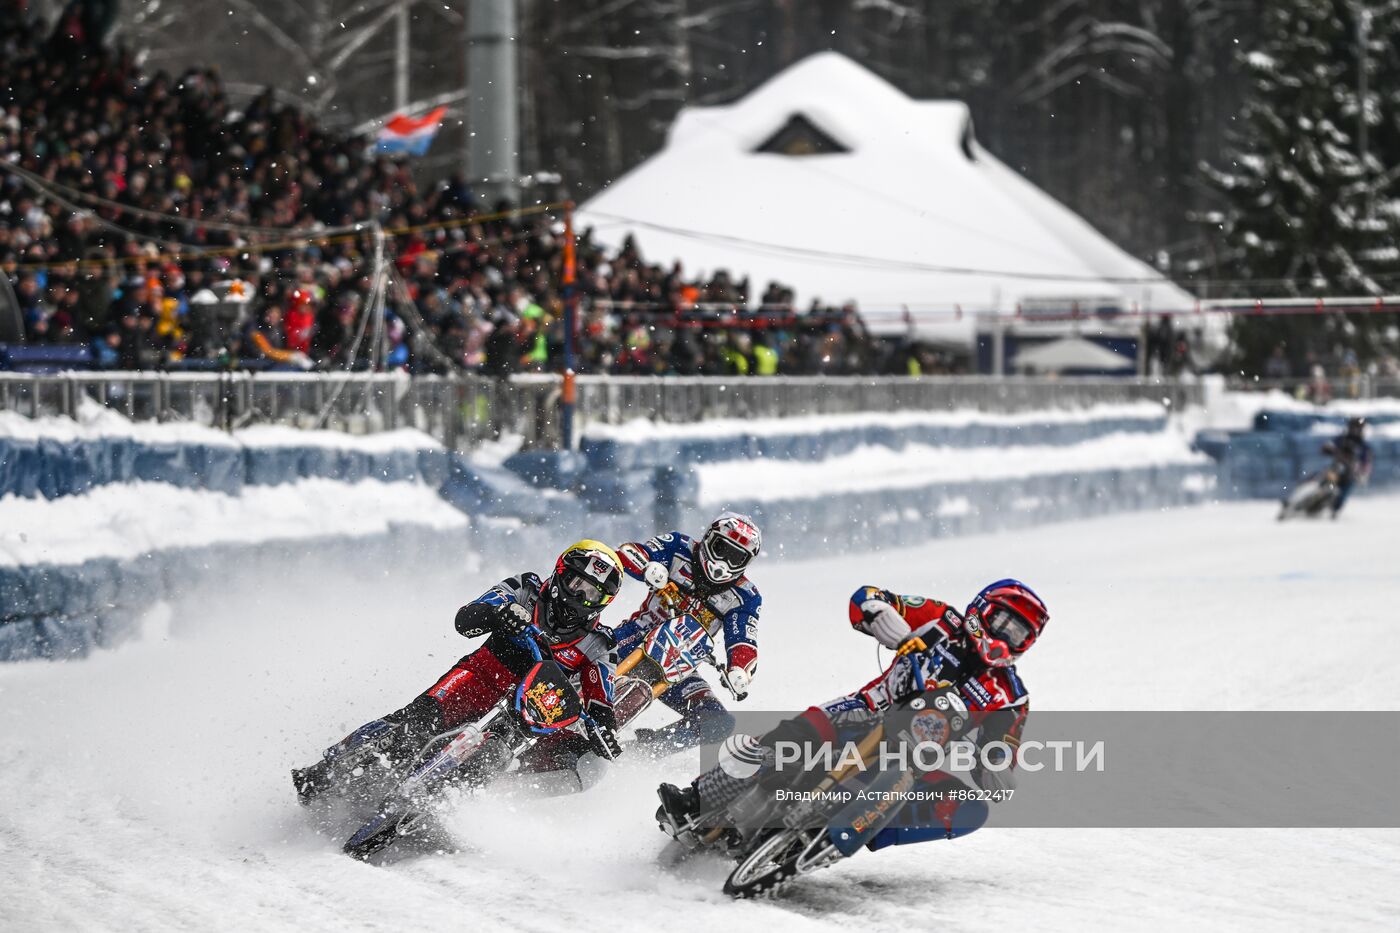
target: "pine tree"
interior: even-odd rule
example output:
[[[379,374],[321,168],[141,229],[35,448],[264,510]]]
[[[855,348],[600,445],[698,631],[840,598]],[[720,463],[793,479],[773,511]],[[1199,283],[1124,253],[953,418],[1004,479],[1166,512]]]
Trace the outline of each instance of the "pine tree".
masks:
[[[1400,282],[1400,219],[1397,215],[1397,178],[1388,169],[1400,162],[1400,153],[1378,150],[1377,143],[1388,146],[1389,134],[1377,135],[1382,95],[1391,91],[1375,82],[1391,66],[1374,58],[1392,48],[1400,17],[1374,21],[1368,52],[1368,155],[1361,159],[1357,129],[1361,112],[1357,81],[1361,59],[1356,27],[1357,6],[1344,0],[1273,0],[1264,11],[1260,45],[1242,56],[1253,86],[1223,165],[1204,168],[1208,181],[1225,196],[1228,206],[1218,221],[1225,241],[1223,271],[1244,281],[1249,295],[1380,295]],[[1323,358],[1340,345],[1353,347],[1365,360],[1385,350],[1393,315],[1331,315],[1237,318],[1234,335],[1241,365],[1254,373],[1277,344],[1283,341],[1296,366],[1311,354]]]

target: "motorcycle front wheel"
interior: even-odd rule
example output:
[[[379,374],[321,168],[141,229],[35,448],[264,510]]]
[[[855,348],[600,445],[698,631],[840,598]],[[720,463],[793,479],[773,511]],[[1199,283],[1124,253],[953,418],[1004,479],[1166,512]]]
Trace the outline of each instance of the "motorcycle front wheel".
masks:
[[[839,859],[840,854],[828,838],[824,829],[783,830],[769,831],[748,854],[744,856],[725,882],[724,892],[735,898],[748,898],[771,893],[784,883],[800,875],[813,871]]]

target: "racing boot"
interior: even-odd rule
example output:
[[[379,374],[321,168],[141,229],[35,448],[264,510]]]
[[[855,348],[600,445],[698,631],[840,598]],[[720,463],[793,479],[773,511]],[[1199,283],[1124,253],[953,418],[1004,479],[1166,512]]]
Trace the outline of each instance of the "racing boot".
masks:
[[[300,804],[307,806],[327,791],[331,790],[336,785],[330,762],[324,759],[307,767],[292,770],[292,779]]]
[[[321,760],[305,768],[293,769],[292,778],[300,803],[307,805],[324,794],[360,775],[377,755],[392,753],[406,731],[402,725],[378,719],[360,727],[340,742],[325,751]]]
[[[658,788],[657,793],[661,803],[655,816],[662,831],[679,840],[686,835],[693,835],[701,808],[700,796],[694,785],[679,788],[674,785],[663,783]]]

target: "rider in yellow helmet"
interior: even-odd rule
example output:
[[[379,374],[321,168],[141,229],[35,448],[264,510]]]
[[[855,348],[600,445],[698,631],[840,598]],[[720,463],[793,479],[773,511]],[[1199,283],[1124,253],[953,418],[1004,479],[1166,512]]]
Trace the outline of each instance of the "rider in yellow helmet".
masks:
[[[304,804],[328,791],[342,789],[370,769],[364,766],[380,755],[392,761],[409,759],[433,737],[468,721],[480,719],[517,687],[536,661],[532,647],[545,647],[574,684],[593,727],[586,738],[571,731],[552,734],[530,750],[531,761],[522,760],[522,768],[541,770],[574,769],[584,783],[578,760],[588,752],[607,760],[620,754],[612,705],[612,669],[609,656],[615,643],[610,630],[600,624],[600,615],[618,594],[624,569],[612,547],[587,538],[566,548],[557,559],[552,576],[544,579],[529,571],[502,581],[457,611],[455,627],[466,638],[487,636],[485,641],[463,658],[416,699],[398,711],[364,725],[325,752],[321,761],[292,773],[299,797]]]

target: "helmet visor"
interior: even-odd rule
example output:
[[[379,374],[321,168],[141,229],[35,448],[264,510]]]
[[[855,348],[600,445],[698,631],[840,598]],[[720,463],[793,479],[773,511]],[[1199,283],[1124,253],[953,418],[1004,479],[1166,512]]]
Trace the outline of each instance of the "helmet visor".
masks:
[[[1015,612],[1000,606],[993,606],[984,619],[985,630],[993,637],[1006,643],[1011,650],[1017,652],[1023,651],[1034,640],[1035,631],[1031,624]]]
[[[574,596],[579,604],[589,608],[604,608],[611,600],[612,594],[608,593],[599,584],[576,572],[567,573],[562,583],[567,592]]]
[[[746,567],[752,557],[751,553],[746,549],[718,533],[710,533],[705,540],[705,546],[712,558],[722,562],[736,570]]]

